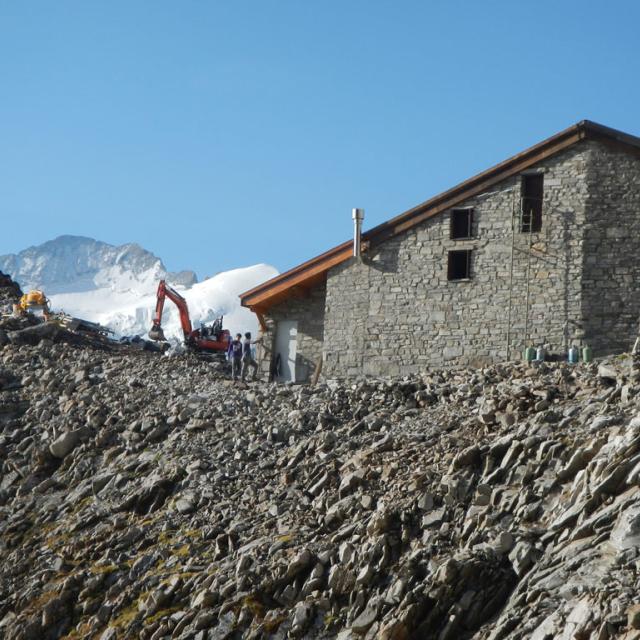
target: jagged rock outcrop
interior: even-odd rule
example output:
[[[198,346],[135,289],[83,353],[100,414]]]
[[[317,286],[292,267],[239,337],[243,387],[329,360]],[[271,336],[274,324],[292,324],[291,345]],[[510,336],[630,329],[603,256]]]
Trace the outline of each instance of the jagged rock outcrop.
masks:
[[[227,638],[454,639],[639,638],[640,618],[638,603],[640,526],[640,441],[639,370],[630,358],[615,358],[604,365],[498,365],[481,370],[438,372],[396,380],[329,381],[316,386],[232,385],[212,364],[187,356],[171,358],[127,350],[100,351],[45,339],[34,345],[9,343],[0,349],[0,634],[8,638],[66,638],[219,639]]]
[[[0,271],[0,310],[4,307],[10,308],[11,305],[19,300],[23,294],[21,289],[18,283],[14,282],[11,276]]]

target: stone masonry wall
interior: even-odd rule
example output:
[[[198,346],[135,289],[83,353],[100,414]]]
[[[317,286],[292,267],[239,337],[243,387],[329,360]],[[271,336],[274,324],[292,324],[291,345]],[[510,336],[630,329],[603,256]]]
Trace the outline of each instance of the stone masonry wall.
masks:
[[[539,234],[512,233],[512,212],[519,209],[521,180],[518,175],[455,208],[474,207],[474,237],[469,240],[450,240],[450,213],[441,214],[413,229],[374,248],[360,261],[350,261],[334,268],[328,273],[324,333],[325,351],[324,376],[348,376],[361,374],[394,375],[447,365],[475,365],[508,358],[518,358],[526,344],[548,344],[552,351],[563,353],[571,342],[583,336],[581,274],[583,262],[582,228],[584,224],[587,195],[586,175],[593,144],[582,142],[534,168],[544,173],[543,223]],[[447,281],[447,252],[454,249],[472,249],[471,278],[463,281]]]
[[[323,284],[310,291],[308,297],[296,298],[291,298],[284,302],[271,308],[266,319],[268,330],[263,333],[263,341],[257,353],[260,379],[269,380],[274,356],[277,322],[281,320],[297,320],[298,324],[297,332],[296,359],[296,382],[304,382],[310,380],[318,363],[322,357],[325,303],[325,285]]]
[[[585,330],[585,341],[593,347],[595,356],[631,350],[638,333],[638,324],[640,316],[640,158],[610,148],[604,145],[592,143],[592,159],[589,167],[588,182],[589,187],[584,247],[584,271],[582,285],[582,299]]]

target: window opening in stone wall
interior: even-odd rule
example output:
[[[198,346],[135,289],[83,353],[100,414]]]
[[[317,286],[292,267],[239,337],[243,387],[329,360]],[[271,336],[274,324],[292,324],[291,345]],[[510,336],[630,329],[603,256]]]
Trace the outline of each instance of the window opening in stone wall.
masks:
[[[451,211],[450,222],[450,239],[468,239],[473,237],[473,209],[469,208],[467,209],[455,209]]]
[[[472,250],[455,250],[448,252],[448,280],[452,281],[470,279],[471,256]]]
[[[521,205],[522,209],[521,222],[521,232],[526,233],[537,232],[541,231],[542,224],[543,184],[544,174],[529,174],[522,176],[521,197],[522,195]]]

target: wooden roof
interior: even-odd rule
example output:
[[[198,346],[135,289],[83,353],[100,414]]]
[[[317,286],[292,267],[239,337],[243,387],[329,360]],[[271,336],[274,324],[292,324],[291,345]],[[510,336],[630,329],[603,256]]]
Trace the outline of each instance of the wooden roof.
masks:
[[[523,171],[585,139],[597,140],[640,157],[640,138],[587,120],[584,120],[481,173],[403,213],[363,233],[362,244],[364,251],[388,239],[405,232],[427,220],[483,192],[506,179]],[[242,305],[260,313],[290,297],[304,296],[309,290],[325,280],[327,271],[352,257],[352,240],[348,240],[324,253],[283,273],[240,295]]]

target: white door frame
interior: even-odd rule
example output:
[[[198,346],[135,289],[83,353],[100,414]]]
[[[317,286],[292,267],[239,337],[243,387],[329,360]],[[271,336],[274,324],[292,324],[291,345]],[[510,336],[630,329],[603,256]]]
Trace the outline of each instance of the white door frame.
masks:
[[[276,323],[276,334],[274,346],[274,360],[280,354],[280,375],[277,375],[275,379],[282,382],[296,382],[296,376],[297,333],[298,324],[298,320],[283,320]]]

